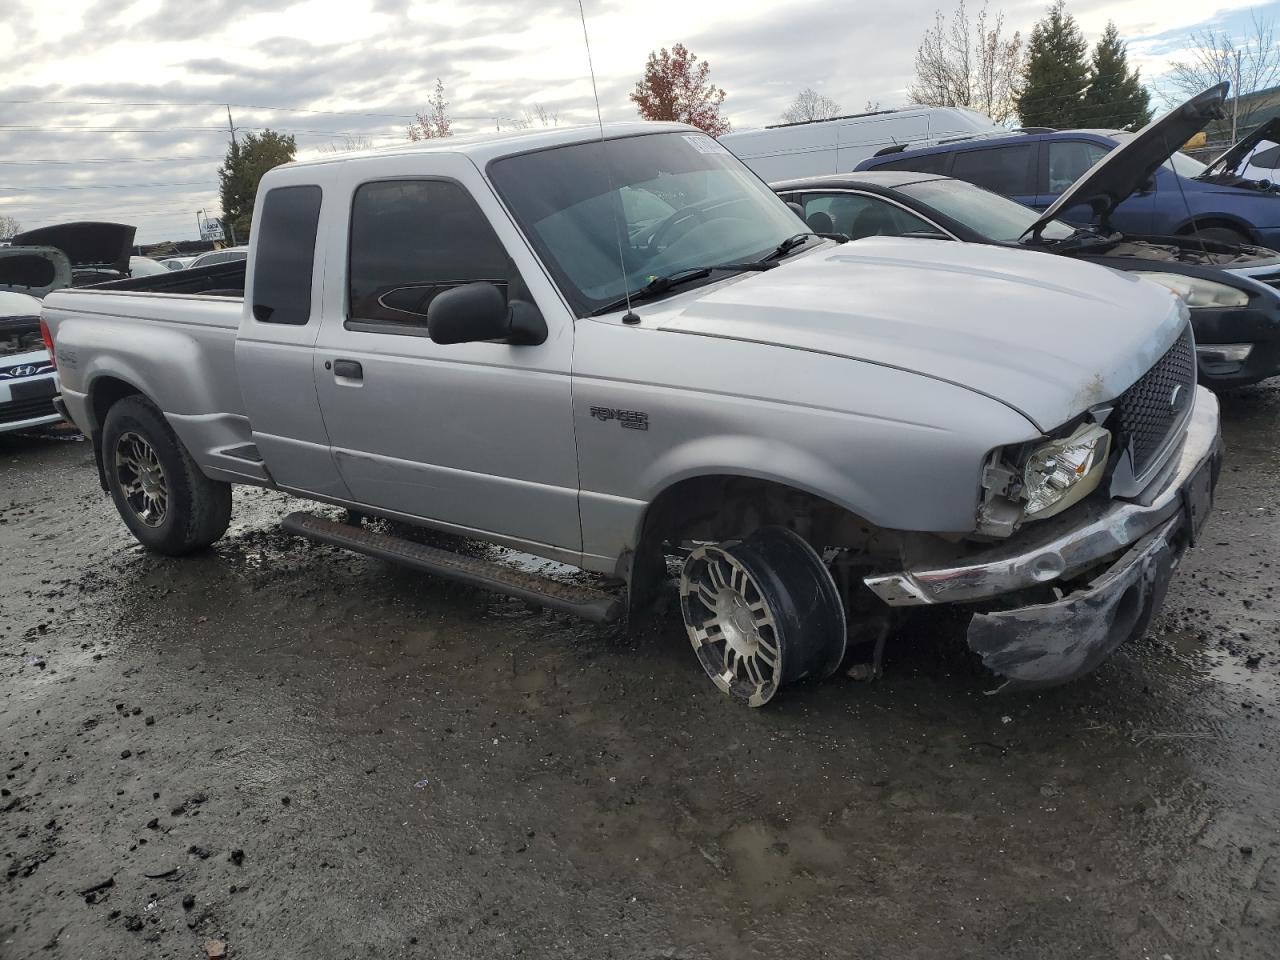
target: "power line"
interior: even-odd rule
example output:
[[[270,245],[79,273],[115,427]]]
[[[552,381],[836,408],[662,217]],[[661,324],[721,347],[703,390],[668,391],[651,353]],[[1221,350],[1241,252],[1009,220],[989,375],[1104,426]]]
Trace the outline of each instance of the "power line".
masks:
[[[0,165],[30,166],[132,163],[188,162],[220,161],[225,158],[221,155],[207,155],[205,156],[156,157],[129,157],[103,158],[99,157],[71,159],[50,159],[46,158],[23,160],[0,159]]]
[[[95,184],[73,185],[46,185],[26,187],[0,187],[0,191],[24,193],[48,190],[71,191],[109,189],[143,189],[163,187],[190,186],[208,184],[209,180],[203,180],[168,182],[153,182],[134,184]]]

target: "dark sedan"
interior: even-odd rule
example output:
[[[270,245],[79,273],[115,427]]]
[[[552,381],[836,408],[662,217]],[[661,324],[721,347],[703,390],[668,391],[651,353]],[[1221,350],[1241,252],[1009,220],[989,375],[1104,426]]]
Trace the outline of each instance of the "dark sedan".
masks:
[[[924,173],[867,171],[772,184],[777,194],[803,208],[805,220],[814,232],[843,234],[854,240],[873,235],[911,236],[943,240],[1016,246],[1088,260],[1125,271],[1139,273],[1183,296],[1191,309],[1202,383],[1215,388],[1253,383],[1280,373],[1280,259],[1272,251],[1208,242],[1191,245],[1168,238],[1135,238],[1083,229],[1055,220],[1039,224],[1041,213],[964,181]]]

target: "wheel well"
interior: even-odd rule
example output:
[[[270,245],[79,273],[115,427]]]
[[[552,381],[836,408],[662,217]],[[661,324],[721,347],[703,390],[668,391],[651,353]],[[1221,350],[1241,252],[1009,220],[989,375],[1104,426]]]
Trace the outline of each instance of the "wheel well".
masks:
[[[733,475],[708,475],[685,479],[663,490],[647,507],[636,552],[623,558],[630,563],[618,572],[629,582],[631,603],[645,603],[666,576],[666,544],[692,540],[717,541],[745,537],[764,526],[780,526],[794,531],[821,552],[826,548],[844,548],[863,562],[874,562],[872,558],[897,557],[902,550],[902,534],[885,529],[818,495],[778,482]]]
[[[1252,242],[1254,238],[1254,232],[1248,224],[1225,216],[1218,215],[1206,217],[1194,217],[1178,228],[1175,235],[1186,236],[1194,234],[1198,229],[1223,228],[1231,230],[1244,236]]]
[[[104,491],[108,489],[101,443],[103,424],[110,408],[116,403],[129,396],[142,394],[140,390],[123,380],[113,377],[101,377],[94,381],[90,388],[89,403],[92,416],[92,432],[90,438],[93,444],[95,462],[98,468],[100,485]]]
[[[109,409],[120,400],[131,395],[140,395],[141,391],[125,381],[112,377],[102,377],[94,381],[91,388],[89,402],[92,413],[94,430],[100,433]]]
[[[685,479],[663,490],[646,510],[641,541],[680,539],[718,540],[748,535],[763,526],[782,526],[794,530],[807,540],[826,546],[853,544],[842,542],[873,536],[879,529],[842,507],[813,494],[788,485],[766,480],[730,475],[710,475]]]

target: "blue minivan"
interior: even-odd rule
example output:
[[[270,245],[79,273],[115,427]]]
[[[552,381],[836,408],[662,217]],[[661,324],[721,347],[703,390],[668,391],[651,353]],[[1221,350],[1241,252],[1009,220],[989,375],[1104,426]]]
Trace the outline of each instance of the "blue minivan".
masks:
[[[1170,147],[1168,159],[1134,193],[1118,199],[1104,227],[1127,234],[1151,236],[1195,236],[1227,243],[1255,244],[1280,250],[1280,188],[1268,181],[1241,177],[1224,161],[1247,144],[1245,140],[1210,167]],[[1072,130],[1028,133],[956,141],[920,149],[889,148],[859,163],[856,170],[901,170],[939,174],[965,180],[1043,211],[1107,153],[1136,136],[1132,133],[1106,130]],[[1060,219],[1085,227],[1095,220],[1094,211],[1082,203],[1059,212]],[[1276,139],[1275,132],[1263,127],[1247,140]]]

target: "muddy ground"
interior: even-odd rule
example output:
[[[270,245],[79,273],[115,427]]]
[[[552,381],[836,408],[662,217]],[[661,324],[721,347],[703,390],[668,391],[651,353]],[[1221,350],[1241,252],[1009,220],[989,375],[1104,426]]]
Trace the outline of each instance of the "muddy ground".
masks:
[[[660,621],[635,638],[280,535],[274,524],[292,506],[279,495],[238,491],[233,530],[211,553],[175,562],[140,553],[97,488],[87,444],[63,438],[0,438],[0,868],[0,958],[200,958],[207,938],[225,938],[232,958],[476,957],[637,958],[1272,958],[1280,951],[1280,600],[1274,595],[1280,560],[1280,388],[1253,388],[1223,398],[1229,459],[1205,542],[1183,562],[1160,622],[1086,681],[1035,696],[984,696],[988,681],[943,627],[923,623],[890,647],[883,681],[870,685],[845,679],[793,689],[767,710],[747,711],[715,693],[696,665],[678,622]]]

